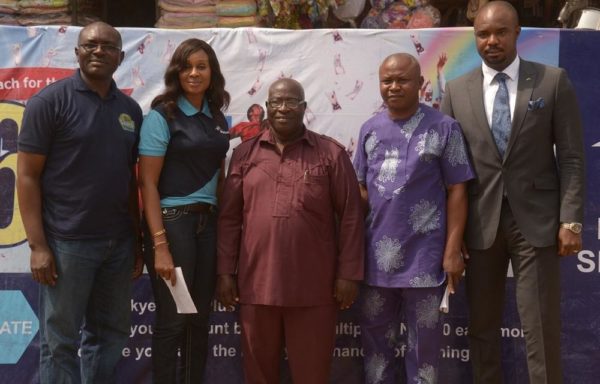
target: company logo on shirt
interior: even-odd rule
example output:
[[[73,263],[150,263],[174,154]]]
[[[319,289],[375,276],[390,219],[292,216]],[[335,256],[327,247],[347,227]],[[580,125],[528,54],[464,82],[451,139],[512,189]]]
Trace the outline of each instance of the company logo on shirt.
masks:
[[[135,123],[131,117],[131,116],[125,113],[121,113],[119,117],[119,121],[123,130],[125,130],[129,132],[134,132],[135,130]]]

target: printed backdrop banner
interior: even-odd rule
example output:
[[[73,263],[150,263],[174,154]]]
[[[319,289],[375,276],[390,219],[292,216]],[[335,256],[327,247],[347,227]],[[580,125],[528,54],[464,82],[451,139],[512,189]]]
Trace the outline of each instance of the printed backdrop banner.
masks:
[[[232,100],[227,116],[234,132],[243,132],[253,111],[263,109],[269,86],[275,79],[292,77],[304,85],[308,106],[304,121],[308,128],[332,136],[345,146],[349,155],[353,155],[360,125],[383,106],[378,89],[378,67],[383,58],[394,52],[408,52],[419,58],[425,82],[421,94],[421,101],[437,108],[442,97],[445,82],[480,65],[471,28],[410,30],[318,30],[296,31],[244,28],[234,29],[171,30],[122,28],[125,58],[115,75],[116,85],[138,101],[147,114],[152,99],[162,90],[164,70],[175,48],[185,39],[193,37],[207,40],[217,52]],[[75,49],[79,27],[0,27],[0,120],[0,383],[35,383],[39,381],[38,364],[39,349],[38,288],[29,275],[29,254],[15,191],[17,139],[24,107],[30,97],[45,86],[72,73],[77,67]],[[600,271],[600,202],[596,191],[600,190],[597,174],[600,169],[600,116],[596,103],[600,99],[599,32],[523,29],[519,41],[519,52],[523,58],[566,68],[576,87],[584,118],[588,192],[584,229],[584,249],[575,257],[565,258],[562,263],[563,291],[563,360],[566,383],[592,383],[600,376],[599,353],[600,335],[600,285],[596,284]],[[155,307],[146,275],[135,283],[131,302],[132,322],[129,345],[122,351],[123,358],[118,371],[119,383],[150,383],[152,325]],[[211,319],[209,356],[206,383],[242,383],[239,337],[240,328],[236,313],[228,313],[215,302]],[[451,311],[444,319],[440,383],[465,383],[470,381],[469,352],[467,345],[467,312],[462,288],[451,300]],[[340,313],[331,383],[358,384],[363,382],[362,354],[357,314],[359,306]],[[527,383],[524,338],[517,316],[512,273],[509,269],[505,318],[501,331],[503,342],[503,362],[506,383]],[[396,351],[399,363],[407,349],[404,325],[400,323]],[[290,382],[286,359],[282,356],[283,382]],[[232,138],[232,147],[239,143],[240,138]]]

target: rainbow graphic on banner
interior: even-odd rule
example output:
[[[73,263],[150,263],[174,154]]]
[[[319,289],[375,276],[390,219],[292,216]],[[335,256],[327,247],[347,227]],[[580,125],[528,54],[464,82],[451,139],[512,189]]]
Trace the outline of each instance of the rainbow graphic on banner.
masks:
[[[482,63],[477,51],[471,27],[445,28],[443,34],[439,30],[425,30],[414,33],[424,50],[419,56],[424,78],[431,81],[435,89],[439,92],[437,81],[437,66],[441,56],[446,54],[447,60],[443,69],[445,80],[448,81],[466,73]],[[518,41],[518,52],[523,59],[531,59],[549,65],[558,66],[560,37],[558,29],[550,29],[544,30],[527,28],[523,28]]]

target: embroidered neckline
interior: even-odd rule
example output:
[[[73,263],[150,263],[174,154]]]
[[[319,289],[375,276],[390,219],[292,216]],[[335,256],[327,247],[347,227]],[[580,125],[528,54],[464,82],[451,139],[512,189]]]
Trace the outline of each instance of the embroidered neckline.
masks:
[[[420,106],[417,110],[406,122],[401,125],[400,130],[407,139],[411,139],[412,135],[418,126],[425,115]]]

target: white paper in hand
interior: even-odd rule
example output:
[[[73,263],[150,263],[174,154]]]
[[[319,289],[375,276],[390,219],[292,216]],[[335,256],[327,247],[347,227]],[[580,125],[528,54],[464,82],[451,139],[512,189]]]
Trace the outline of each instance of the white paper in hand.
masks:
[[[450,292],[448,287],[447,285],[440,305],[439,310],[444,313],[448,313],[449,311],[449,300]]]
[[[163,279],[165,283],[169,289],[173,297],[176,304],[177,309],[177,313],[186,314],[197,313],[197,310],[187,288],[181,268],[182,267],[175,267],[176,283],[174,287],[169,280]]]

